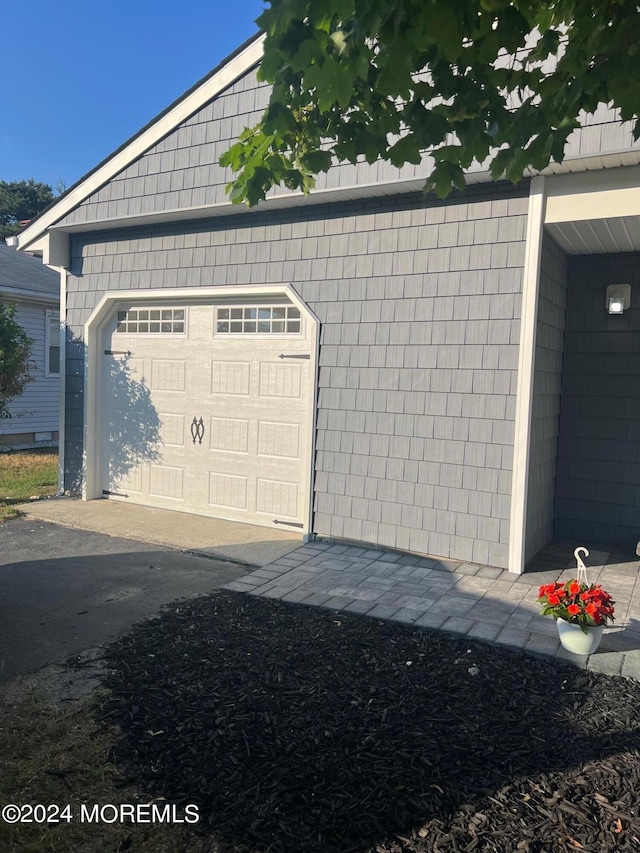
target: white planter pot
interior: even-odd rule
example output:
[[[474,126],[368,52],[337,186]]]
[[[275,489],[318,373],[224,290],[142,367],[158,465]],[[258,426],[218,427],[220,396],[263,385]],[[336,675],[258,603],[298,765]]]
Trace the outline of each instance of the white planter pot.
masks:
[[[556,621],[560,641],[562,646],[568,651],[578,655],[589,655],[596,651],[599,645],[603,635],[604,626],[587,627],[588,634],[584,633],[579,625],[570,623],[558,618]]]

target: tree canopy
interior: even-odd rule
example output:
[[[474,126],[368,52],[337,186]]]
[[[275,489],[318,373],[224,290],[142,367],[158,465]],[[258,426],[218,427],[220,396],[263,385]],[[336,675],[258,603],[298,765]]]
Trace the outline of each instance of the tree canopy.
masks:
[[[315,176],[338,162],[387,160],[396,167],[423,162],[423,152],[431,153],[433,164],[424,188],[445,197],[454,186],[464,187],[464,172],[474,161],[487,164],[493,179],[519,180],[529,166],[536,170],[562,160],[568,136],[578,126],[581,113],[593,113],[599,104],[613,104],[622,120],[634,121],[634,138],[640,136],[640,34],[638,0],[412,0],[272,0],[257,22],[267,34],[258,78],[272,85],[269,104],[255,127],[247,129],[219,162],[238,173],[227,189],[233,201],[255,205],[277,184],[308,192],[315,186]]]
[[[6,237],[17,234],[21,228],[21,223],[32,219],[54,200],[54,193],[52,187],[47,184],[30,179],[10,182],[0,181],[0,240],[4,241]]]
[[[5,305],[0,302],[0,420],[10,418],[9,403],[23,392],[25,386],[31,379],[29,372],[29,365],[32,342],[25,331],[17,322],[15,318],[16,305]]]

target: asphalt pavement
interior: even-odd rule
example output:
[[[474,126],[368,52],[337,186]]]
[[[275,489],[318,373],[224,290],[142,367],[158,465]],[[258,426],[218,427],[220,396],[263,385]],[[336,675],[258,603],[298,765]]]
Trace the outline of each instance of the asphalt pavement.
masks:
[[[196,556],[169,548],[45,522],[30,518],[20,518],[0,524],[0,682],[38,670],[50,664],[58,664],[89,649],[94,649],[112,641],[136,623],[154,615],[165,605],[178,599],[209,593],[247,573],[247,566],[219,558]]]

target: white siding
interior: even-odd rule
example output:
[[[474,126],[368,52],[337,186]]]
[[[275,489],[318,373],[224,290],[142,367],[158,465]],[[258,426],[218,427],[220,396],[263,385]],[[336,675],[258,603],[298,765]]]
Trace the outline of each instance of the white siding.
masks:
[[[6,420],[0,420],[0,436],[27,433],[57,431],[59,427],[59,398],[60,376],[45,376],[45,331],[51,307],[32,303],[18,303],[16,318],[33,341],[32,352],[33,368],[31,372],[33,379],[26,387],[24,394],[10,405],[12,417]]]

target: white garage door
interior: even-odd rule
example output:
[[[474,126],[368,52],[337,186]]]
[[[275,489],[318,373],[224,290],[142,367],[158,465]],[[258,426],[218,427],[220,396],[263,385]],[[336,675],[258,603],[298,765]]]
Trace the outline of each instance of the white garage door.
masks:
[[[271,526],[303,528],[307,525],[311,462],[313,384],[310,353],[310,321],[289,301],[281,297],[269,301],[161,306],[133,305],[118,309],[105,340],[105,393],[103,447],[104,495],[124,501]]]

